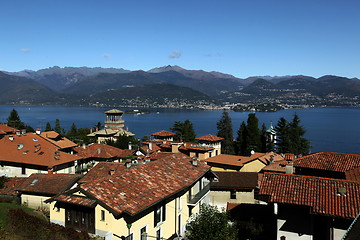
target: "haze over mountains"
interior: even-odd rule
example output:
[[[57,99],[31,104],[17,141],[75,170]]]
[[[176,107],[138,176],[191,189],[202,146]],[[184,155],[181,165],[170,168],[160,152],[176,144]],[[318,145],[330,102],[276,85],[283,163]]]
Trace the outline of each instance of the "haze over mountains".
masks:
[[[4,92],[0,97],[0,104],[52,104],[91,105],[98,104],[123,106],[127,105],[144,107],[158,105],[172,107],[191,107],[191,105],[222,105],[222,102],[251,104],[270,103],[298,105],[306,105],[354,106],[360,104],[360,80],[356,78],[351,79],[337,76],[326,76],[315,78],[309,76],[251,77],[244,79],[237,78],[231,75],[218,72],[208,72],[201,70],[187,70],[177,66],[166,66],[152,69],[148,71],[131,71],[123,69],[109,68],[67,67],[63,68],[55,67],[34,71],[26,70],[19,72],[0,72],[0,83]]]

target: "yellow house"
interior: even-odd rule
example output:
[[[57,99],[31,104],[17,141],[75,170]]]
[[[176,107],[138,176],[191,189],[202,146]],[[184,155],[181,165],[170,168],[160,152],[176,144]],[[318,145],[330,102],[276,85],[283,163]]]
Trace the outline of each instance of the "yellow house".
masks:
[[[201,203],[209,203],[210,180],[215,177],[206,164],[193,159],[183,154],[176,154],[175,157],[159,159],[155,161],[134,165],[118,163],[101,162],[93,168],[80,180],[80,184],[75,188],[65,192],[46,201],[51,204],[50,218],[52,222],[62,225],[69,226],[105,237],[106,240],[114,239],[166,239],[184,234],[186,223],[191,215],[198,212]]]
[[[21,204],[24,204],[32,208],[36,209],[40,207],[49,211],[50,205],[43,202],[50,197],[54,196],[72,187],[80,177],[79,175],[71,174],[49,174],[35,173],[30,176],[26,178],[22,184],[16,188],[20,195],[21,200]]]
[[[283,160],[282,156],[273,152],[267,153],[254,153],[250,156],[239,156],[233,155],[223,154],[206,159],[207,164],[211,167],[213,171],[228,171],[251,172],[259,172],[263,168],[272,162],[277,161]]]

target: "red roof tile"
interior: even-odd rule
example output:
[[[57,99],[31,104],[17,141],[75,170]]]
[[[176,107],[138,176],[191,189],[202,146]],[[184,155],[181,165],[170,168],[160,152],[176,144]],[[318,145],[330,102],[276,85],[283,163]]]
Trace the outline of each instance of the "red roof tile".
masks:
[[[64,202],[73,204],[88,207],[92,207],[96,204],[96,200],[93,200],[85,197],[73,195],[69,196],[65,195],[60,195],[53,198],[60,202]]]
[[[307,206],[311,207],[313,213],[316,214],[346,218],[355,218],[360,210],[360,183],[342,180],[306,176],[282,174],[270,173],[264,173],[260,186],[259,194],[269,196],[269,202],[299,205]],[[346,194],[340,194],[339,189],[345,190]]]
[[[133,154],[134,150],[130,150],[126,149],[127,150],[117,148],[109,145],[103,144],[94,143],[83,147],[77,147],[73,149],[77,152],[76,155],[80,156],[83,158],[96,158],[105,160],[109,159],[118,158],[124,158],[129,155]]]
[[[164,130],[151,134],[152,136],[167,137],[175,136],[177,134]]]
[[[147,208],[169,196],[185,188],[190,186],[198,179],[206,173],[210,172],[210,168],[205,163],[199,162],[197,166],[193,166],[191,163],[192,158],[174,158],[170,161],[164,158],[141,165],[134,166],[129,168],[124,168],[124,165],[120,163],[112,163],[104,162],[97,164],[85,177],[85,181],[88,174],[92,174],[88,181],[79,185],[80,189],[104,204],[118,214],[126,212],[133,215]],[[108,171],[112,169],[114,170],[112,176]]]
[[[43,138],[39,136],[34,133],[28,133],[25,135],[10,135],[0,139],[0,161],[12,162],[28,164],[41,166],[52,167],[80,159],[80,157],[63,152],[58,150],[58,147]]]
[[[204,141],[213,142],[220,141],[224,139],[220,137],[219,137],[209,134],[207,135],[196,138],[196,140]]]
[[[325,170],[329,171],[344,172],[344,173],[355,168],[360,167],[360,155],[358,154],[339,153],[331,152],[321,152],[313,154],[307,155],[297,159],[294,162],[294,167],[309,168]]]
[[[217,182],[213,181],[211,184],[211,189],[253,189],[257,186],[258,182],[257,179],[258,173],[256,172],[228,172],[214,171],[214,174],[218,177],[218,181]]]
[[[17,189],[18,191],[25,192],[40,193],[38,194],[53,195],[58,194],[68,189],[78,180],[79,176],[74,174],[50,174],[34,173],[27,178]]]
[[[16,131],[20,131],[19,130],[8,126],[4,124],[0,124],[0,134],[3,134],[16,133]]]
[[[15,190],[28,178],[24,177],[6,177],[7,181],[4,184],[3,188],[0,188],[0,195],[6,195],[15,196],[17,195],[17,191]]]
[[[48,131],[46,132],[42,132],[41,131],[40,136],[49,141],[61,149],[75,147],[78,145],[65,137],[61,136],[61,135],[54,131]]]

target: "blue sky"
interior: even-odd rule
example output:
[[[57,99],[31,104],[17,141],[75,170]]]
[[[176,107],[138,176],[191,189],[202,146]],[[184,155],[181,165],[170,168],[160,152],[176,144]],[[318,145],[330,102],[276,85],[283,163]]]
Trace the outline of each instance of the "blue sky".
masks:
[[[3,0],[0,4],[1,13],[0,18],[0,70],[11,71],[18,71],[26,69],[36,70],[55,66],[64,66],[112,67],[133,70],[144,70],[167,65],[178,65],[187,69],[200,69],[227,73],[241,78],[267,75],[274,76],[303,74],[318,77],[328,74],[360,78],[360,1],[356,0],[235,0],[177,1],[173,0],[161,1],[136,1],[106,0],[100,1],[88,0],[36,1]]]

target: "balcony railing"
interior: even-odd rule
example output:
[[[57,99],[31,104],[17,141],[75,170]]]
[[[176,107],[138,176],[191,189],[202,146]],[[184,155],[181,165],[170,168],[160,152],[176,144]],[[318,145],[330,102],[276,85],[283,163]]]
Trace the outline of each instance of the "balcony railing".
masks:
[[[210,188],[210,183],[206,185],[199,191],[199,192],[194,195],[189,195],[188,204],[189,205],[195,205],[209,192]]]

